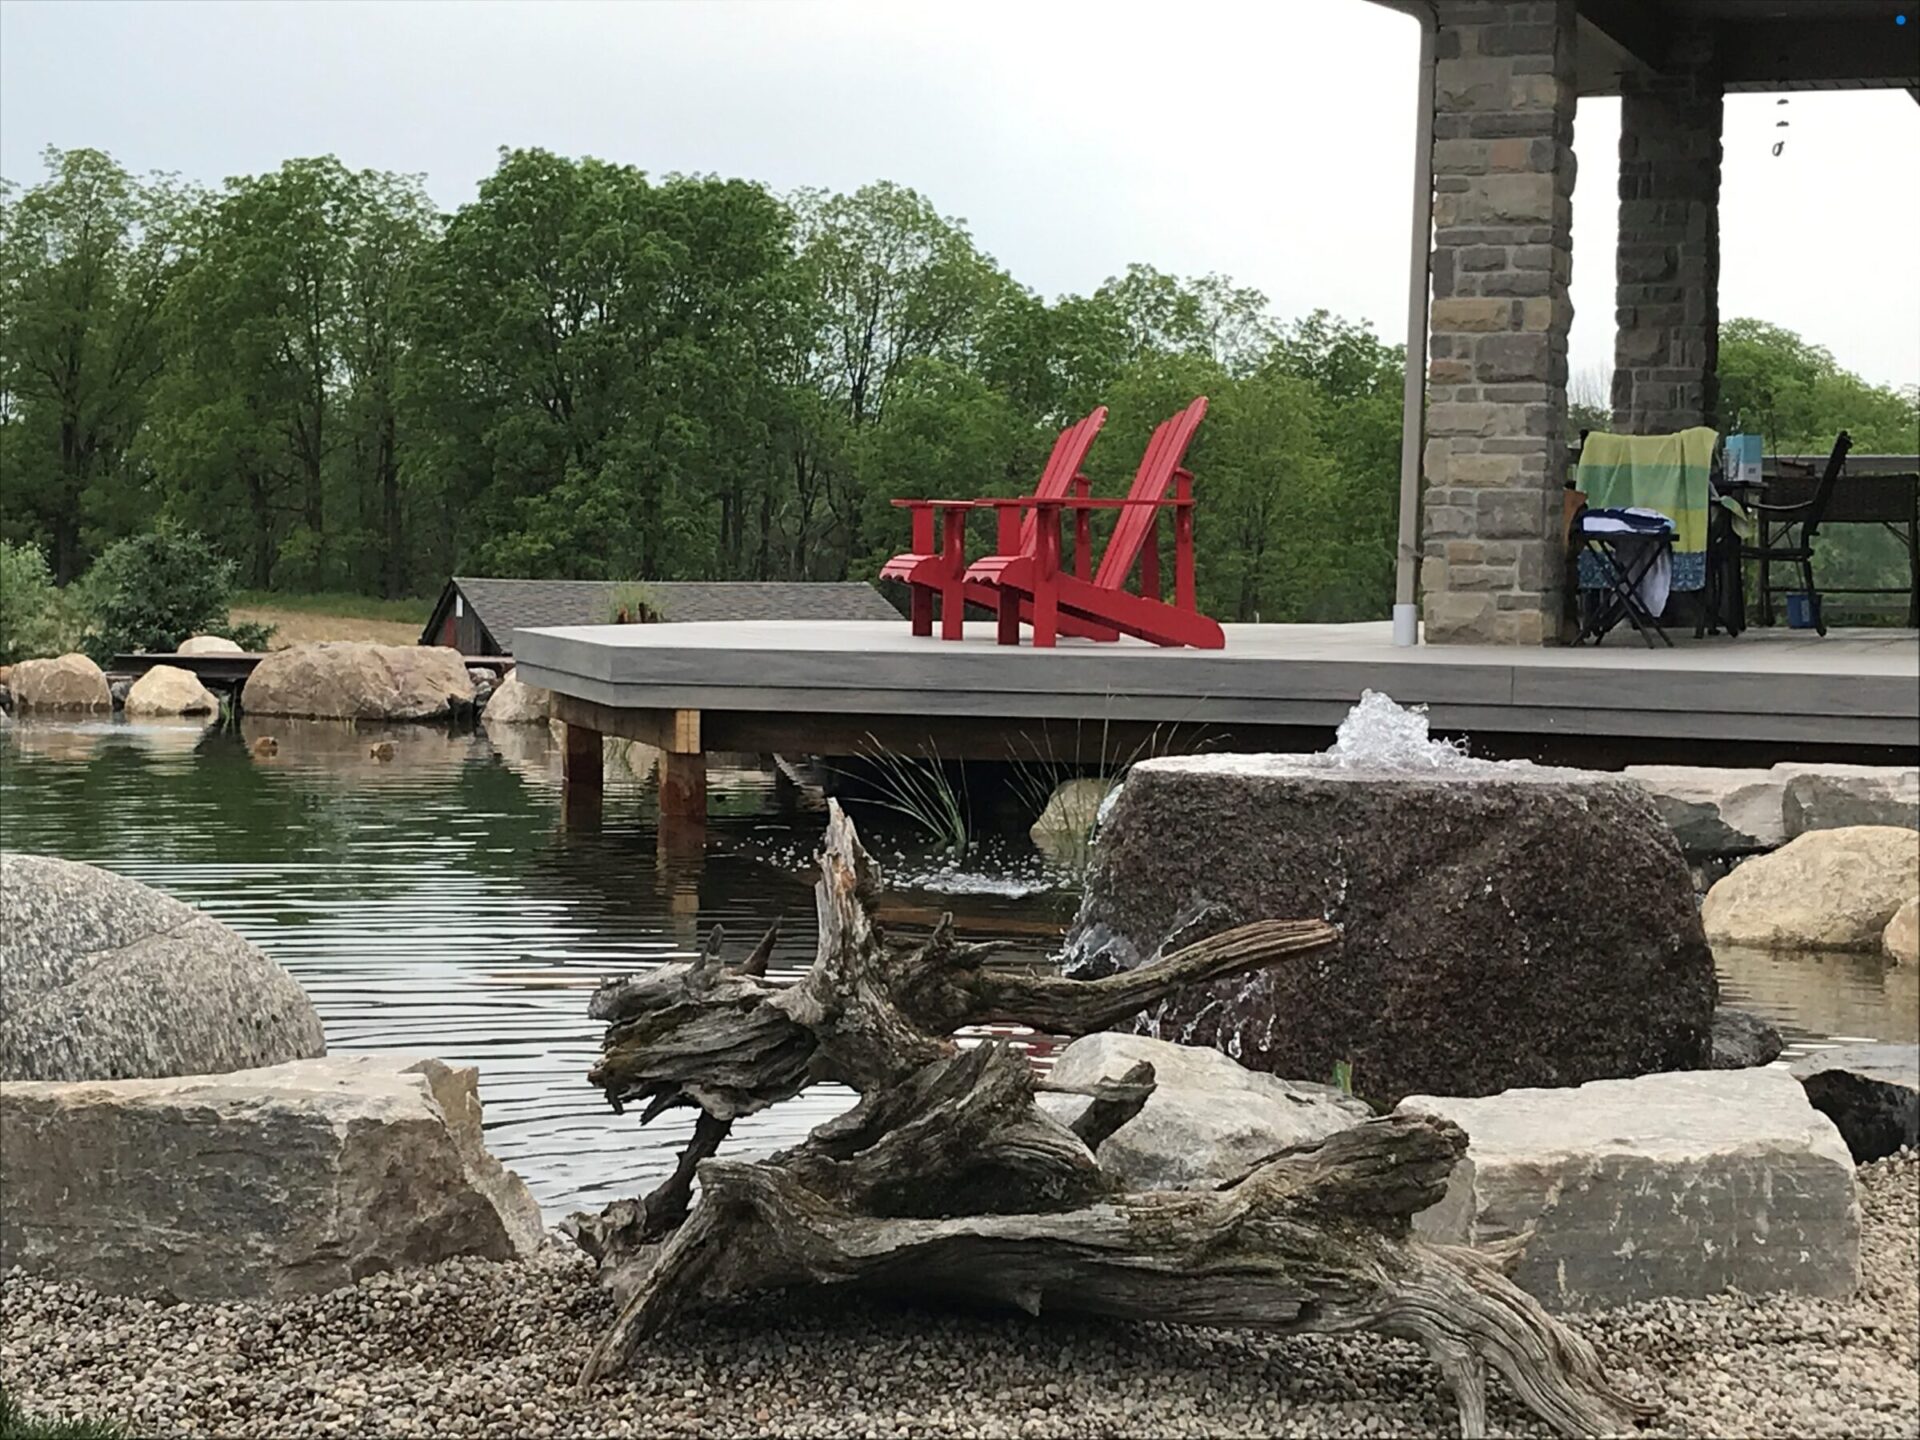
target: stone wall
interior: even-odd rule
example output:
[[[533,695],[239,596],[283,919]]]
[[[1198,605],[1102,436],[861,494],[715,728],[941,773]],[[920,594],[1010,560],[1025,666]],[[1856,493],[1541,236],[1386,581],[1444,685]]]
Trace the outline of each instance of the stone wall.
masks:
[[[1541,644],[1560,637],[1565,568],[1563,510],[1565,389],[1569,330],[1576,44],[1574,0],[1439,0],[1434,134],[1435,222],[1422,580],[1427,641]]]
[[[1703,30],[1682,35],[1675,43],[1669,72],[1658,76],[1623,75],[1620,143],[1616,366],[1612,384],[1613,426],[1620,433],[1664,433],[1717,422],[1717,358],[1719,239],[1718,209],[1722,152],[1722,93],[1711,35]]]

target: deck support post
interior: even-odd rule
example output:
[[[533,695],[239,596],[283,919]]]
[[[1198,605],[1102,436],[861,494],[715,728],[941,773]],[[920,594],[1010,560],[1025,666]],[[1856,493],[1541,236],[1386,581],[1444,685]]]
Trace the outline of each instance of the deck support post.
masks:
[[[604,780],[603,736],[596,730],[573,723],[563,723],[562,767],[563,781],[562,803],[563,821],[569,828],[598,829],[602,816]]]
[[[666,742],[658,769],[660,808],[662,819],[705,822],[707,766],[701,739],[700,712],[696,710],[675,710],[667,718],[663,738]]]

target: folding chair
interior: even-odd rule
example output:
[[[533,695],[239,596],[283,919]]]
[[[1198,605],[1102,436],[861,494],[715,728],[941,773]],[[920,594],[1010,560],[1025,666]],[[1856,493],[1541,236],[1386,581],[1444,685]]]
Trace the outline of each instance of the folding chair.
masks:
[[[1649,512],[1583,509],[1574,519],[1574,535],[1592,563],[1582,569],[1581,626],[1575,644],[1591,639],[1596,645],[1622,620],[1627,621],[1650,649],[1656,638],[1671,648],[1673,642],[1642,597],[1642,587],[1664,558],[1670,567],[1675,533],[1671,520]]]

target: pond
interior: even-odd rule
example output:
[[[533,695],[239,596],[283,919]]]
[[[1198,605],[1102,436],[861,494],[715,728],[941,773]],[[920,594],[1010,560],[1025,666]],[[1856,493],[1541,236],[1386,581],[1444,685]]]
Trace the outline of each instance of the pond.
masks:
[[[146,882],[220,917],[288,968],[311,994],[335,1049],[408,1051],[479,1066],[490,1147],[525,1177],[551,1220],[642,1190],[667,1173],[692,1124],[680,1111],[640,1128],[634,1115],[615,1117],[585,1080],[602,1028],[586,1016],[587,997],[603,977],[693,955],[714,923],[743,948],[782,918],[772,971],[792,975],[813,956],[812,853],[823,825],[817,796],[758,768],[714,768],[706,848],[690,856],[661,843],[651,783],[612,763],[598,827],[563,823],[558,750],[543,727],[502,727],[489,734],[246,720],[241,729],[105,720],[16,723],[0,734],[0,846],[95,863]],[[1017,828],[989,838],[965,870],[945,866],[889,812],[870,805],[855,811],[865,839],[890,872],[883,910],[900,927],[929,924],[942,907],[955,911],[963,937],[1007,942],[1017,954],[1046,955],[1078,904],[1074,877],[1047,864]],[[1845,1038],[1912,1039],[1920,998],[1915,971],[1863,957],[1722,954],[1723,998],[1774,1020],[1797,1049]],[[788,1145],[851,1101],[847,1093],[821,1088],[737,1125],[730,1151]],[[248,741],[266,733],[280,740],[277,755],[254,756]],[[386,764],[369,757],[371,741],[386,738],[398,751]]]

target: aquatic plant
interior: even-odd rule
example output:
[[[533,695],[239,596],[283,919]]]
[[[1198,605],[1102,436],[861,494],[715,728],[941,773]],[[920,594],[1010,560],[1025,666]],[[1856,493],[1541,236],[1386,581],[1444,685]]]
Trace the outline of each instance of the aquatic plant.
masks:
[[[885,748],[869,733],[862,756],[874,766],[874,777],[878,792],[875,803],[904,817],[929,840],[956,859],[965,856],[972,848],[974,839],[970,808],[964,787],[955,784],[935,749],[926,757],[906,756]]]

